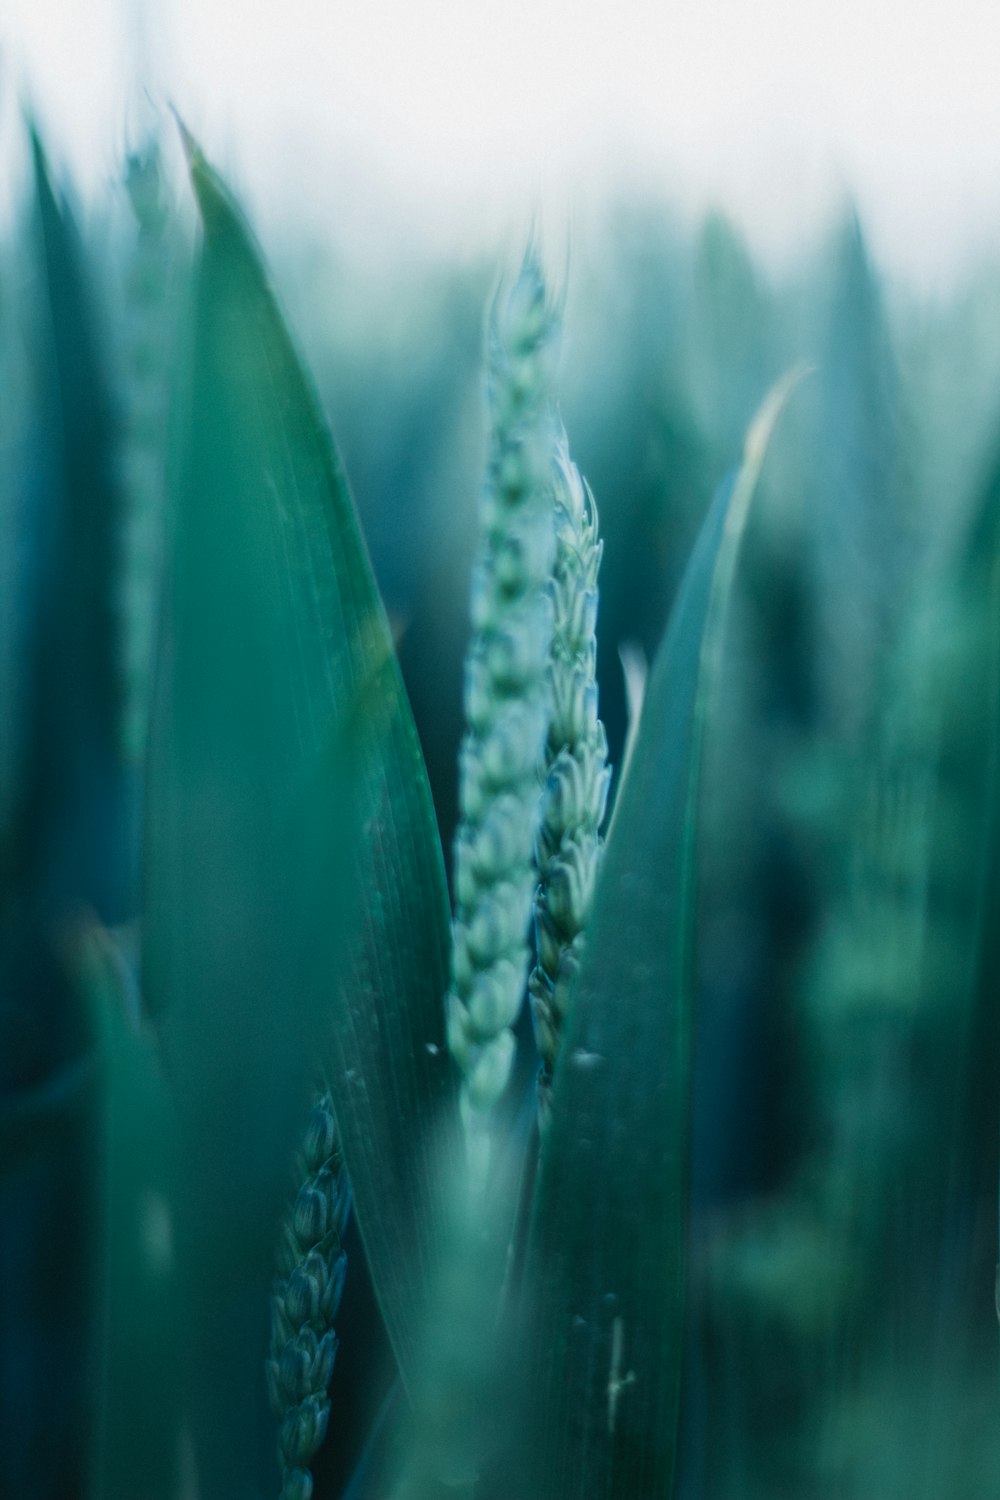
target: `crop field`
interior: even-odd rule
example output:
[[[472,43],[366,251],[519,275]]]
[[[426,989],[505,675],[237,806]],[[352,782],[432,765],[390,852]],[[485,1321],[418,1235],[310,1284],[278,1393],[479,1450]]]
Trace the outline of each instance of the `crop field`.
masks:
[[[855,213],[782,275],[762,267],[721,212],[693,224],[653,198],[623,193],[565,246],[539,226],[519,244],[446,262],[399,251],[370,267],[290,226],[261,240],[211,151],[168,115],[131,148],[100,202],[83,209],[53,141],[27,120],[32,171],[0,247],[0,1497],[25,1500],[985,1500],[1000,1487],[1000,1344],[996,1301],[1000,1159],[1000,254],[943,295],[920,297],[881,275]]]

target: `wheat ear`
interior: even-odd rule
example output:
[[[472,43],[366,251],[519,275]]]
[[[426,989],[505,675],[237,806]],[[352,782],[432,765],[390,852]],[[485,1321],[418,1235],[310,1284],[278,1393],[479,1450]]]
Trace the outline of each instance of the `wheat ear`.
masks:
[[[553,580],[554,621],[549,672],[552,711],[548,734],[546,778],[536,852],[540,880],[535,896],[535,925],[538,962],[530,977],[529,989],[536,1040],[540,1052],[539,1113],[543,1132],[549,1117],[552,1080],[572,977],[578,968],[602,847],[599,831],[606,809],[610,777],[605,729],[598,716],[596,657],[597,580],[602,551],[593,496],[570,458],[565,433],[560,433],[555,450],[555,519],[556,549]]]
[[[143,151],[132,153],[127,162],[126,187],[137,230],[125,281],[126,311],[124,362],[128,374],[122,388],[123,441],[121,459],[125,502],[120,591],[123,715],[122,733],[126,755],[134,763],[141,763],[145,750],[151,699],[159,575],[162,566],[170,373],[170,347],[174,334],[174,276],[177,253],[158,142],[154,136]]]
[[[270,1402],[279,1430],[279,1457],[282,1479],[281,1500],[310,1500],[314,1486],[310,1466],[325,1437],[330,1408],[328,1392],[338,1344],[333,1324],[340,1304],[346,1265],[342,1241],[350,1208],[350,1193],[329,1094],[317,1100],[306,1132],[302,1163],[302,1182],[285,1224],[278,1260],[279,1273],[272,1301],[271,1355],[266,1368]]]
[[[483,1160],[489,1117],[508,1083],[515,1043],[511,1028],[522,1005],[529,962],[528,936],[534,883],[533,852],[539,807],[539,772],[543,765],[549,713],[547,671],[553,612],[549,589],[554,547],[551,457],[555,430],[550,385],[557,324],[536,259],[529,253],[508,296],[495,305],[489,331],[488,364],[490,451],[480,510],[480,548],[473,579],[471,611],[473,634],[466,665],[465,706],[467,729],[460,754],[460,819],[454,861],[453,979],[447,1002],[449,1047],[462,1075],[461,1105],[472,1156]]]

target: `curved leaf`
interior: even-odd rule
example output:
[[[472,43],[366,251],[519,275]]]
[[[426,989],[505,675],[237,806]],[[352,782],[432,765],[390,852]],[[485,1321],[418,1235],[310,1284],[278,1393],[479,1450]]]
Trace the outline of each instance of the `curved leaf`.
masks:
[[[668,1496],[672,1492],[683,1316],[695,851],[699,774],[706,710],[717,676],[725,611],[741,535],[769,433],[788,389],[787,381],[773,391],[749,433],[743,467],[717,496],[702,529],[649,680],[634,750],[604,857],[585,953],[555,1078],[552,1123],[540,1166],[528,1266],[530,1465],[534,1493],[548,1500]]]
[[[254,1493],[271,1460],[262,1376],[275,1224],[289,1190],[293,1150],[320,1062],[329,1060],[330,1080],[359,1222],[386,1325],[404,1370],[433,1233],[431,1157],[425,1134],[449,1093],[441,1004],[448,977],[448,912],[442,859],[419,745],[348,489],[319,408],[281,317],[248,229],[221,182],[190,141],[191,173],[205,230],[196,284],[187,452],[177,486],[167,624],[154,719],[148,806],[148,922],[144,981],[162,1027],[179,1108],[187,1191],[182,1223],[196,1334],[193,1410],[205,1493]]]

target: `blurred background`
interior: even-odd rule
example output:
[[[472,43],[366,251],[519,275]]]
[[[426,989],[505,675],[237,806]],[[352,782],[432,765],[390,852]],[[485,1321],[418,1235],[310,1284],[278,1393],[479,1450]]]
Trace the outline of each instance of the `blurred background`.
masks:
[[[577,219],[628,187],[664,197],[689,218],[720,204],[750,236],[753,248],[782,258],[815,239],[848,197],[859,204],[878,259],[934,285],[991,244],[1000,221],[995,192],[995,144],[1000,114],[990,66],[996,23],[987,0],[925,0],[904,10],[889,0],[846,0],[836,7],[782,0],[709,0],[697,6],[623,0],[618,6],[550,0],[545,5],[379,0],[362,6],[307,0],[262,0],[250,10],[223,0],[7,0],[1,30],[7,175],[18,152],[9,135],[10,117],[25,90],[89,193],[114,176],[123,141],[141,128],[142,94],[170,100],[250,193],[256,221],[335,233],[385,254],[391,232],[449,255],[495,247],[539,207]]]
[[[601,702],[616,765],[627,727],[621,648],[652,659],[697,528],[769,386],[798,360],[812,367],[775,439],[740,573],[703,794],[699,983],[690,1231],[692,1280],[679,1487],[684,1498],[985,1497],[1000,1477],[996,1318],[1000,878],[996,866],[1000,499],[1000,95],[994,78],[998,19],[983,0],[820,5],[782,0],[593,4],[262,0],[249,7],[207,0],[7,0],[0,29],[0,827],[0,975],[2,1405],[0,1495],[78,1495],[86,1448],[87,1274],[87,1134],[65,1129],[87,1040],[53,934],[53,913],[82,900],[126,937],[141,910],[139,829],[170,470],[169,409],[195,234],[171,103],[245,203],[343,455],[415,708],[446,852],[454,830],[467,593],[484,450],[483,313],[534,229],[565,300],[560,403],[574,457],[595,491],[605,543],[599,622]],[[92,596],[63,590],[58,635],[38,629],[33,515],[78,482],[118,507],[114,622],[85,661],[112,659],[121,693],[110,738],[90,724],[60,646],[92,617]],[[349,1331],[371,1327],[370,1293],[349,1278],[337,1399],[365,1425],[384,1379]],[[70,722],[84,751],[52,802],[45,751]],[[43,136],[49,165],[33,166],[24,108]],[[345,1473],[320,1470],[317,1494],[339,1494]]]

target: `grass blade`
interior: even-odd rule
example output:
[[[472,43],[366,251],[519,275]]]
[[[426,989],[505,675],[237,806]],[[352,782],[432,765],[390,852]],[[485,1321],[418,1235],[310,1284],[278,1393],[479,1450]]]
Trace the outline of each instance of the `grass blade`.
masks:
[[[197,1341],[192,1405],[205,1492],[253,1493],[274,1464],[262,1385],[273,1246],[319,1059],[330,1058],[330,1083],[360,1224],[390,1336],[402,1351],[418,1293],[429,1189],[420,1143],[422,1123],[447,1094],[440,1002],[447,982],[447,909],[442,863],[416,736],[348,490],[318,406],[282,319],[248,229],[223,185],[192,144],[192,176],[204,229],[195,300],[188,451],[177,488],[168,625],[154,725],[148,808],[148,928],[144,970],[150,998],[161,1019],[179,1110],[187,1185],[183,1224]]]
[[[699,771],[706,710],[717,677],[724,616],[740,538],[769,433],[788,389],[777,386],[749,433],[743,467],[717,497],[702,530],[649,682],[632,760],[600,875],[585,957],[571,1000],[567,1032],[556,1068],[550,1134],[542,1153],[527,1280],[532,1372],[529,1457],[536,1493],[548,1499],[670,1495],[672,1490],[683,1314],[695,849]]]
[[[5,825],[0,831],[0,1257],[4,1269],[0,1305],[8,1379],[0,1406],[0,1491],[11,1494],[73,1487],[86,1449],[89,1414],[84,1374],[90,1333],[88,1234],[95,1123],[89,1028],[64,966],[64,929],[83,902],[109,922],[123,920],[131,895],[125,851],[123,771],[117,748],[118,696],[114,666],[113,576],[117,497],[112,468],[113,422],[90,277],[72,214],[55,190],[41,141],[32,133],[37,238],[37,301],[29,306],[30,368],[20,370],[31,406],[15,504],[5,538],[15,546],[15,569],[6,574],[5,627],[13,631],[17,663],[14,696],[3,701]]]
[[[117,679],[113,582],[119,505],[112,471],[114,434],[110,398],[79,237],[69,210],[55,195],[41,142],[31,135],[44,273],[44,305],[40,310],[39,484],[34,495],[25,550],[34,577],[26,648],[32,658],[25,707],[28,719],[19,798],[20,818],[5,856],[0,892],[10,885],[52,913],[81,898],[93,903],[105,920],[118,921],[125,915],[124,812],[122,770],[117,741],[120,695]]]

